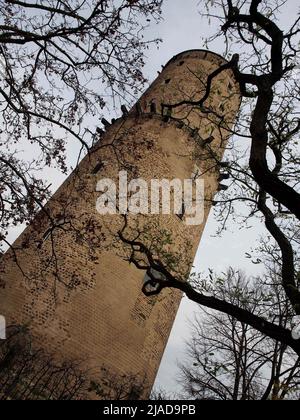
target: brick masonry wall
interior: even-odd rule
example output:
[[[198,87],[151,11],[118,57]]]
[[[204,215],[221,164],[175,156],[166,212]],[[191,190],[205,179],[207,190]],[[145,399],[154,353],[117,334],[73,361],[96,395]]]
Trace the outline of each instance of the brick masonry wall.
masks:
[[[220,56],[196,50],[182,53],[171,60],[140,100],[140,108],[134,107],[128,115],[116,121],[105,133],[93,149],[91,154],[83,159],[78,168],[62,185],[47,205],[45,212],[41,211],[2,259],[0,273],[0,313],[6,317],[8,324],[27,324],[32,334],[35,346],[40,346],[59,360],[75,360],[91,379],[100,379],[102,372],[101,367],[120,375],[129,374],[147,378],[148,386],[140,398],[147,397],[152,385],[181,299],[180,293],[166,289],[157,297],[146,298],[141,291],[145,272],[136,268],[126,260],[129,251],[117,238],[125,220],[121,216],[111,215],[100,216],[96,210],[96,201],[100,194],[96,190],[97,181],[105,177],[117,179],[119,170],[127,170],[130,178],[141,177],[146,180],[168,178],[189,179],[197,167],[204,175],[206,198],[212,199],[217,188],[218,170],[211,168],[211,151],[221,158],[228,136],[227,127],[214,127],[213,120],[200,110],[185,106],[174,109],[170,119],[161,117],[161,103],[175,103],[184,99],[197,100],[204,91],[207,75],[225,61]],[[179,262],[173,272],[183,279],[191,268],[210,208],[206,202],[204,223],[199,226],[187,226],[175,215],[151,216],[128,216],[128,235],[134,235],[139,230],[145,243],[153,240],[157,254],[162,258],[166,252],[172,252]],[[227,125],[231,127],[239,105],[240,99],[231,71],[225,71],[215,80],[208,105],[223,115]],[[50,225],[49,215],[59,226],[46,235]],[[215,140],[207,147],[204,140],[212,134]],[[162,239],[167,232],[172,243],[165,243]],[[100,161],[103,165],[95,175],[94,170]],[[151,102],[156,104],[156,113],[151,112]]]

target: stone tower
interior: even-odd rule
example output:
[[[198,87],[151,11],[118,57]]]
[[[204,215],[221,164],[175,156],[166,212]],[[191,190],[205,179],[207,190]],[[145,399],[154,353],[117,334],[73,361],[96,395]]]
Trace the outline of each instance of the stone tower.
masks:
[[[204,95],[208,75],[225,62],[223,58],[213,53],[201,50],[192,50],[181,53],[171,59],[154,82],[128,114],[123,107],[123,116],[111,124],[105,123],[105,131],[99,130],[99,139],[90,154],[86,156],[50,200],[2,258],[0,274],[1,278],[0,314],[6,317],[7,325],[26,326],[31,335],[31,347],[41,348],[56,361],[73,361],[90,378],[96,381],[106,375],[131,376],[144,383],[141,393],[136,389],[130,398],[146,398],[153,383],[181,298],[180,292],[165,289],[157,296],[146,298],[142,292],[143,283],[147,278],[145,270],[139,269],[131,262],[131,246],[120,240],[120,230],[130,240],[137,239],[147,244],[155,255],[169,264],[172,272],[185,282],[191,268],[210,208],[212,198],[219,187],[220,163],[240,102],[240,95],[231,69],[224,71],[214,79],[209,97],[202,107],[187,104],[162,110],[162,104],[173,105],[182,101],[197,101]],[[201,176],[205,183],[204,220],[201,225],[191,226],[184,223],[184,215],[130,215],[126,218],[120,215],[101,215],[95,210],[99,194],[96,183],[105,177],[118,182],[119,171],[127,172],[129,180],[141,178],[147,181],[154,179],[189,179]]]

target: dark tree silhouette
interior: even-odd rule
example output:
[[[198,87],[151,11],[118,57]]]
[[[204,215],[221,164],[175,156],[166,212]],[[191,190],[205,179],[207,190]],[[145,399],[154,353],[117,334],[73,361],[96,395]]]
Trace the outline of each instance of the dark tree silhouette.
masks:
[[[299,399],[300,358],[284,344],[274,341],[231,316],[225,315],[219,312],[203,310],[196,317],[192,324],[192,335],[187,344],[187,358],[180,366],[181,373],[180,379],[186,398],[226,400],[266,400]],[[230,269],[220,277],[214,277],[215,291],[221,298],[246,309],[251,312],[274,319],[281,325],[285,327],[291,327],[291,312],[290,307],[280,291],[280,281],[271,270],[264,278],[249,279],[241,272]]]
[[[7,330],[7,339],[0,342],[0,400],[63,400],[86,399],[87,395],[87,378],[80,368],[80,363],[72,361],[65,361],[61,363],[41,349],[33,348],[30,332],[25,326],[15,325],[10,325]]]

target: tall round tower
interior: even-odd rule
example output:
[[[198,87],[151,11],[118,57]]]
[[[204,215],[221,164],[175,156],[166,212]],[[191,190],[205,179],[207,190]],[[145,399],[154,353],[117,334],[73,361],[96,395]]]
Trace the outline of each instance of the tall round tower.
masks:
[[[122,117],[110,124],[105,121],[105,131],[99,130],[99,139],[90,154],[86,156],[14,244],[2,258],[0,273],[1,278],[0,313],[5,317],[8,326],[25,326],[30,334],[33,348],[42,349],[44,355],[51,355],[54,365],[61,361],[72,362],[88,378],[96,382],[104,379],[107,387],[111,378],[135,378],[135,383],[144,384],[129,393],[128,398],[146,398],[155,378],[181,298],[180,292],[165,290],[157,296],[145,297],[141,289],[147,277],[145,269],[140,269],[133,263],[131,241],[137,240],[145,244],[169,267],[170,271],[183,281],[187,279],[205,224],[213,197],[218,188],[220,162],[240,103],[239,91],[231,70],[224,70],[213,80],[208,98],[202,106],[196,105],[206,91],[208,75],[226,62],[223,58],[213,53],[201,50],[190,50],[173,57],[134,107],[128,113],[124,107]],[[187,224],[183,205],[180,214],[148,214],[149,212],[122,214],[120,196],[131,199],[132,191],[121,188],[138,179],[150,186],[153,180],[195,180],[201,178],[204,182],[204,217],[200,224]],[[103,197],[105,181],[112,196],[107,214],[99,214],[99,197]],[[48,391],[44,381],[43,396],[61,397],[61,380],[47,382],[56,390]],[[150,193],[144,199],[150,210],[152,197]],[[127,244],[121,239],[120,232],[129,239]],[[26,381],[33,382],[29,372]],[[145,262],[141,254],[140,267]]]

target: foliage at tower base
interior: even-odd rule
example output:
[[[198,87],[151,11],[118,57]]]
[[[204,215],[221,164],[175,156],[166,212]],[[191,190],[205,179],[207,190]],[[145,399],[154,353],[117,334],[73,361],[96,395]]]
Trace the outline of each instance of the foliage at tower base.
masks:
[[[80,370],[80,363],[68,362],[61,363],[57,360],[53,359],[42,350],[32,348],[30,335],[27,328],[19,326],[10,326],[7,330],[7,339],[0,342],[0,400],[68,400],[85,398],[86,394],[86,379],[84,374]]]
[[[81,361],[64,361],[58,360],[57,355],[52,357],[42,349],[33,348],[31,334],[25,326],[9,326],[7,330],[6,340],[0,340],[0,400],[86,400],[90,399],[113,400],[135,400],[140,398],[148,387],[146,379],[141,380],[141,375],[117,374],[99,366],[99,377],[95,376],[95,380],[91,381],[89,372],[83,371]]]

